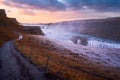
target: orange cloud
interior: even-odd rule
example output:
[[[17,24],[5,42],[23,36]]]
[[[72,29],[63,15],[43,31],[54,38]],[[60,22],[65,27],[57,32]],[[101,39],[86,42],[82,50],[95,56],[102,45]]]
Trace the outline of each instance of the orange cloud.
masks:
[[[35,16],[35,13],[33,11],[29,10],[26,10],[24,9],[20,11],[20,14],[28,15]]]
[[[0,0],[0,7],[1,9],[5,9],[7,13],[7,14],[8,17],[12,17],[17,18],[18,21],[22,23],[46,23],[55,22],[66,21],[71,20],[86,19],[92,19],[90,18],[94,19],[98,18],[111,17],[116,17],[120,16],[120,14],[116,12],[96,12],[95,10],[87,8],[88,7],[84,6],[85,10],[84,11],[80,10],[79,11],[75,10],[55,11],[51,11],[40,9],[36,9],[36,8],[34,9],[30,7],[32,6],[22,5],[22,7],[18,6],[16,6],[16,4],[11,2],[12,3],[7,3],[10,5],[8,5],[4,3],[3,4],[3,0]],[[12,0],[8,1],[10,2],[10,1]],[[62,0],[58,0],[60,1]]]

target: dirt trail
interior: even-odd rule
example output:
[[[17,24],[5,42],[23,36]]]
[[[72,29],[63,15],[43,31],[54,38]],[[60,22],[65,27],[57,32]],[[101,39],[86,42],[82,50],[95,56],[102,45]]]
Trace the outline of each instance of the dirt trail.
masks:
[[[31,64],[23,57],[16,51],[13,45],[13,43],[14,42],[10,41],[6,43],[5,43],[1,49],[0,47],[0,80],[44,80],[43,75],[43,71],[39,69],[35,66],[32,64]]]

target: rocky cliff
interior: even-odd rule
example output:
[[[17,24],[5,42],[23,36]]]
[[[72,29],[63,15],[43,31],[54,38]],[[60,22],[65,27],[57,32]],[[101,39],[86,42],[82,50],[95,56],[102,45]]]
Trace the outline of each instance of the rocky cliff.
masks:
[[[4,9],[0,9],[0,16],[5,16],[6,18],[6,13]]]
[[[19,23],[16,18],[8,18],[14,22],[14,23],[19,24]]]
[[[14,21],[13,20],[13,19],[7,17],[7,16],[4,9],[0,9],[0,45],[1,47],[4,42],[18,38],[18,34],[17,33],[21,30],[21,26],[17,23]]]

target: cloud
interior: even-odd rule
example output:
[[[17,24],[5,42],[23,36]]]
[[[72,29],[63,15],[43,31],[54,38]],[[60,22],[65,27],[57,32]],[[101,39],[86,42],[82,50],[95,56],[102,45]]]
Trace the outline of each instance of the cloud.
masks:
[[[9,13],[13,12],[11,10],[7,10],[8,14]]]
[[[104,12],[111,11],[109,12],[114,11],[120,11],[119,7],[120,9],[120,0],[66,0],[67,2],[68,4],[69,2],[69,7],[72,7],[72,9],[77,9],[75,10],[83,9],[84,11],[84,7],[82,6],[85,6],[90,9],[93,9],[97,11],[106,11]]]
[[[65,5],[64,4],[59,2],[60,1],[54,0],[8,0],[10,1],[6,0],[3,2],[3,3],[9,6],[12,6],[20,8],[29,8],[40,9],[52,11],[65,10]]]
[[[22,10],[21,9],[20,14],[30,15],[35,16],[35,13],[34,12],[30,10],[24,10],[26,9]]]
[[[28,8],[39,9],[51,11],[59,11],[63,10],[61,11],[70,10],[83,10],[83,12],[86,8],[91,9],[102,12],[102,11],[105,12],[110,12],[114,11],[116,12],[120,12],[120,0],[4,0],[4,4],[15,7],[22,8]]]

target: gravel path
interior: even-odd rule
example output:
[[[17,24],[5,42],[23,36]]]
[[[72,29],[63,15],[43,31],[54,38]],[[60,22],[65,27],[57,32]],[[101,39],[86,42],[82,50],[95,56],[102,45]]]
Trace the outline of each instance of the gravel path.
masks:
[[[13,45],[13,43],[14,42],[10,41],[6,43],[5,43],[1,49],[0,47],[0,80],[44,80],[43,75],[43,71],[39,69],[35,66],[31,64],[23,57],[16,51]]]

